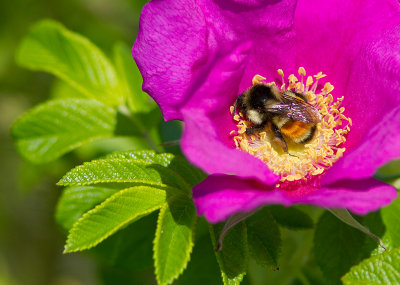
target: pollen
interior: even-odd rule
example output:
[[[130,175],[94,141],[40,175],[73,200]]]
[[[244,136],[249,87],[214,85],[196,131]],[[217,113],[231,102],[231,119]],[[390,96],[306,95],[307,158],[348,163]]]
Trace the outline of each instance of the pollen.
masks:
[[[289,75],[287,84],[285,84],[283,71],[279,68],[278,73],[282,78],[282,83],[271,82],[262,84],[272,85],[276,85],[279,90],[284,91],[288,90],[302,94],[307,99],[308,103],[314,106],[321,114],[321,122],[316,125],[316,130],[312,139],[305,144],[294,143],[290,138],[283,136],[288,145],[288,153],[285,153],[282,149],[274,140],[274,134],[268,125],[264,130],[254,133],[250,136],[246,134],[246,129],[253,124],[244,117],[243,114],[232,114],[237,128],[229,133],[236,147],[237,148],[258,158],[264,162],[276,175],[280,176],[281,183],[288,181],[307,180],[322,174],[338,160],[342,157],[346,149],[343,145],[352,125],[352,120],[344,115],[345,108],[341,106],[344,97],[334,99],[331,93],[334,89],[334,86],[328,82],[324,84],[322,89],[319,81],[327,76],[321,72],[313,76],[306,77],[306,71],[302,66],[298,70],[299,79],[293,74]],[[233,107],[231,107],[229,112],[233,113]],[[264,77],[258,76],[259,79]]]

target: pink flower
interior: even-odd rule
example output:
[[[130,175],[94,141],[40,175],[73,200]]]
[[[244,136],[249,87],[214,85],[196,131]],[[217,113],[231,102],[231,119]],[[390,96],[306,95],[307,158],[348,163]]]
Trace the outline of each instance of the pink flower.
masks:
[[[334,0],[320,1],[238,0],[179,0],[175,1],[159,0],[148,3],[142,11],[139,34],[132,51],[144,79],[143,89],[151,95],[160,106],[166,120],[178,119],[184,121],[185,127],[181,143],[183,151],[190,161],[211,175],[192,190],[199,215],[205,215],[210,222],[220,222],[235,213],[250,211],[266,204],[282,204],[287,206],[297,203],[311,204],[329,208],[345,208],[357,214],[365,214],[390,203],[397,195],[393,187],[371,177],[377,169],[392,159],[400,157],[400,4],[395,0],[373,1],[344,1]],[[282,176],[260,159],[235,147],[234,140],[230,132],[238,129],[229,110],[240,93],[249,88],[253,77],[258,73],[272,82],[280,77],[275,72],[279,68],[294,73],[303,65],[309,74],[326,73],[330,82],[336,87],[332,93],[334,99],[344,96],[345,115],[352,119],[351,131],[346,135],[346,142],[340,146],[346,149],[342,157],[330,167],[325,167],[321,175],[309,175],[304,179],[292,181],[282,181]]]

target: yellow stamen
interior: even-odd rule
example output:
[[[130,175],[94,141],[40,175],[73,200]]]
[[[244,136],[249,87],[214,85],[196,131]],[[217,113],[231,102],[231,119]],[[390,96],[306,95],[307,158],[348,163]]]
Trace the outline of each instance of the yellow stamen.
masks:
[[[306,71],[305,71],[304,67],[300,67],[298,70],[299,75],[305,76],[306,75]]]
[[[234,115],[234,119],[237,123],[237,129],[230,133],[233,137],[234,142],[237,148],[261,159],[273,172],[281,177],[281,182],[305,179],[322,174],[325,170],[333,165],[343,154],[346,149],[340,146],[346,141],[346,136],[350,130],[352,124],[352,120],[344,115],[345,108],[340,106],[344,98],[336,98],[335,103],[332,95],[330,93],[335,87],[329,83],[326,83],[320,93],[316,91],[318,80],[326,76],[320,72],[314,76],[317,79],[313,86],[313,80],[311,76],[307,77],[306,84],[304,87],[303,78],[306,74],[306,70],[301,66],[298,71],[302,78],[300,82],[292,73],[288,78],[290,86],[286,89],[284,85],[283,72],[280,68],[277,73],[282,76],[282,84],[280,88],[282,91],[289,90],[294,90],[301,93],[307,98],[309,103],[318,109],[322,117],[321,122],[317,124],[317,128],[314,137],[309,143],[302,145],[296,144],[287,140],[289,148],[289,153],[284,153],[280,147],[275,144],[273,131],[268,127],[263,131],[254,134],[249,137],[246,134],[246,129],[253,124],[244,118],[242,114],[238,115]],[[276,82],[271,82],[266,85],[276,85]],[[229,110],[233,113],[233,106]]]
[[[320,72],[316,75],[313,76],[318,80],[327,76],[328,75],[326,75],[321,72]]]
[[[307,77],[306,86],[311,86],[313,83],[313,78],[310,76]]]

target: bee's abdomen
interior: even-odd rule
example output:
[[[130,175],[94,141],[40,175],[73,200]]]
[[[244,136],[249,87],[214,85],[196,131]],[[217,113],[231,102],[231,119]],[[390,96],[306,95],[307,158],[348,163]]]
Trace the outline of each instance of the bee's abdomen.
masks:
[[[293,141],[297,143],[306,143],[310,141],[313,137],[315,133],[316,129],[316,125],[312,123],[306,123],[298,121],[289,120],[286,124],[282,126],[281,131],[282,134],[289,138]]]

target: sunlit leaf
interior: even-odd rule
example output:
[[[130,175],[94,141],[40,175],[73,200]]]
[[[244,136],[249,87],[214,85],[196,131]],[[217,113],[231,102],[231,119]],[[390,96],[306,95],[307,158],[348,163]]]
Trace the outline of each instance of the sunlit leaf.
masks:
[[[381,210],[382,218],[386,227],[387,233],[390,237],[392,242],[392,244],[395,248],[400,246],[400,200],[398,197],[396,200],[392,202],[392,204],[386,207],[385,207]]]
[[[70,229],[77,220],[87,211],[91,209],[98,204],[102,202],[110,196],[116,193],[119,190],[110,188],[87,186],[79,186],[77,187],[69,187],[64,189],[61,197],[58,202],[56,212],[56,220],[66,229]]]
[[[135,113],[139,112],[144,113],[148,112],[156,107],[154,100],[148,95],[142,91],[142,85],[143,81],[139,70],[136,65],[135,61],[133,59],[131,51],[129,47],[122,43],[119,43],[114,46],[114,56],[117,70],[119,75],[121,79],[121,84],[125,89],[128,94],[127,101],[131,110]]]
[[[90,248],[96,245],[121,228],[150,213],[162,207],[166,200],[166,193],[163,189],[145,186],[137,186],[122,190],[111,196],[102,203],[84,214],[73,226],[69,234],[65,248],[65,252],[71,252],[78,251]]]
[[[23,41],[18,49],[16,58],[19,64],[30,69],[49,72],[59,77],[75,88],[86,97],[96,99],[114,105],[120,105],[123,101],[123,97],[121,93],[115,70],[105,55],[94,45],[88,40],[82,36],[68,30],[59,23],[49,20],[44,20],[33,26],[27,36]]]
[[[151,161],[152,163],[159,164],[163,166],[168,167],[178,173],[192,186],[196,185],[205,179],[206,175],[200,170],[187,161],[184,157],[171,154],[167,153],[157,154],[153,151],[146,150],[142,151],[126,151],[118,152],[108,155],[109,158],[122,158],[142,160]]]
[[[48,102],[37,106],[19,118],[13,126],[11,131],[19,152],[25,158],[35,163],[42,163],[51,161],[72,150],[82,145],[100,138],[108,137],[112,136],[116,121],[116,112],[111,108],[96,100],[78,99],[62,99]]]
[[[376,255],[368,259],[363,261],[358,265],[352,268],[350,272],[345,275],[342,280],[345,285],[395,285],[400,284],[400,249],[398,248],[390,251],[383,252],[382,254]]]
[[[149,161],[132,159],[111,158],[107,159],[101,159],[88,162],[71,170],[58,183],[63,186],[88,185],[102,183],[147,183],[160,186],[166,185],[173,186],[179,189],[190,191],[191,188],[181,176],[168,168],[158,164],[154,164]]]
[[[77,167],[68,172],[58,183],[65,186],[72,185],[87,185],[101,183],[148,183],[158,185],[170,185],[175,187],[190,194],[192,186],[200,182],[206,176],[202,172],[191,165],[181,157],[170,154],[157,154],[153,151],[144,150],[146,151],[130,151],[118,152],[108,155],[106,159],[95,160]]]
[[[157,279],[160,284],[169,284],[181,274],[186,267],[190,259],[190,255],[193,247],[193,232],[196,220],[196,211],[192,200],[186,196],[181,195],[170,198],[160,211],[154,243],[154,248],[155,270]]]

